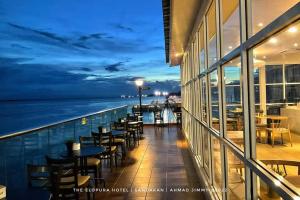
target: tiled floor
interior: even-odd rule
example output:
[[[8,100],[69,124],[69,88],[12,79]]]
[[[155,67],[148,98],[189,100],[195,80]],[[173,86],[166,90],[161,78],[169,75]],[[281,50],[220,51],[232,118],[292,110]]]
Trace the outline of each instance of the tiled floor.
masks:
[[[199,192],[191,192],[192,188],[201,188],[198,181],[197,176],[187,149],[187,144],[179,129],[175,126],[173,126],[168,129],[167,127],[155,132],[153,126],[146,126],[144,129],[144,139],[140,141],[139,146],[128,152],[127,159],[116,169],[115,167],[113,173],[104,163],[103,170],[103,175],[106,181],[106,191],[96,192],[96,199],[173,199],[204,199],[204,195]],[[174,192],[175,189],[181,189],[181,192]],[[153,190],[159,190],[163,192],[150,191]],[[189,190],[189,192],[182,191],[184,190]]]

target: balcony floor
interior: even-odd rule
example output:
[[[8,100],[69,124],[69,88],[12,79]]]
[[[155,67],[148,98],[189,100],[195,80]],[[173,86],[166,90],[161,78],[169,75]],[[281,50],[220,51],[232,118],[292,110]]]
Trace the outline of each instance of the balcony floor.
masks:
[[[111,172],[105,162],[102,170],[106,183],[106,189],[111,190],[108,192],[96,192],[95,197],[98,199],[170,199],[205,199],[203,193],[199,192],[191,192],[191,188],[201,188],[187,148],[187,143],[180,131],[176,126],[167,127],[155,132],[154,126],[145,126],[144,131],[144,139],[140,141],[139,146],[128,152],[126,160],[118,168]],[[188,188],[190,192],[171,192],[176,188]],[[165,192],[140,191],[143,189],[148,189],[161,189]],[[128,190],[123,192],[111,191],[118,188]]]

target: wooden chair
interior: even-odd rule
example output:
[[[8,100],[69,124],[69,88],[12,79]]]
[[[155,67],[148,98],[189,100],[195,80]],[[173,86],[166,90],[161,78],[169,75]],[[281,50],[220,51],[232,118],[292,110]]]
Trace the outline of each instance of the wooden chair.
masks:
[[[126,128],[127,128],[128,140],[128,146],[130,146],[131,142],[132,139],[133,141],[134,146],[139,145],[139,124],[137,123],[133,124],[129,123],[132,121],[127,121]]]
[[[102,127],[99,127],[99,133],[93,132],[92,131],[92,136],[94,136],[94,140],[96,145],[106,147],[106,151],[103,153],[101,155],[100,159],[103,160],[109,160],[110,162],[110,166],[112,172],[113,169],[113,164],[112,166],[113,160],[114,158],[115,162],[115,167],[117,167],[117,156],[118,150],[117,146],[114,146],[112,142],[112,136],[111,132],[106,133],[102,133]]]
[[[74,199],[78,200],[79,199],[79,195],[76,191],[76,189],[87,187],[89,183],[90,177],[91,176],[84,176],[78,175],[78,163],[76,158],[56,159],[51,158],[47,156],[46,157],[47,162],[49,169],[49,174],[51,185],[50,192],[51,190],[52,195],[52,199],[57,200]],[[90,197],[88,192],[88,194],[88,200]]]
[[[266,133],[267,131],[267,123],[263,123],[263,120],[259,118],[256,118],[256,136],[259,142],[262,142],[262,132]],[[259,117],[259,116],[263,116],[263,110],[261,110],[257,112],[256,116]]]
[[[90,171],[94,174],[95,182],[95,183],[96,188],[98,184],[98,180],[100,180],[102,175],[102,171],[101,161],[100,157],[102,156],[100,155],[96,157],[91,157],[87,158],[87,163],[88,171]],[[88,146],[96,146],[95,141],[93,136],[80,136],[79,139],[81,147]],[[78,165],[80,165],[80,162],[78,162]]]
[[[113,122],[111,125],[111,130],[115,130],[123,132],[124,133],[113,137],[112,145],[114,145],[121,148],[122,152],[122,159],[125,159],[126,155],[126,149],[127,137],[127,133],[125,125],[122,123],[117,122]]]
[[[271,127],[272,128],[266,128],[267,131],[271,133],[271,139],[272,147],[274,147],[274,139],[276,134],[280,134],[282,143],[283,145],[283,134],[288,134],[290,143],[292,148],[292,142],[291,133],[289,127],[289,125],[287,121],[288,118],[284,118],[280,119],[272,120]]]
[[[156,131],[158,128],[163,128],[164,126],[164,120],[160,111],[156,112],[154,112],[154,127]]]
[[[28,186],[33,187],[42,188],[46,189],[50,187],[49,176],[49,170],[47,166],[48,165],[39,165],[27,164],[27,176]]]

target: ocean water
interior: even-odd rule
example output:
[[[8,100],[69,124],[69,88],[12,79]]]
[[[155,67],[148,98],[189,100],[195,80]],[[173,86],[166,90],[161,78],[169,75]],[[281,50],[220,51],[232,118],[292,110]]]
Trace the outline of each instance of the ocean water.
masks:
[[[121,106],[126,105],[134,105],[139,104],[138,98],[125,99],[117,98],[111,98],[107,99],[78,99],[56,100],[40,100],[28,101],[30,100],[22,101],[0,101],[0,135],[4,135],[9,133],[13,133],[19,131],[33,128],[78,116],[84,115],[89,113],[96,112],[107,109]],[[148,98],[143,98],[142,103],[145,104],[150,104],[154,100],[164,101],[164,97],[146,97]]]

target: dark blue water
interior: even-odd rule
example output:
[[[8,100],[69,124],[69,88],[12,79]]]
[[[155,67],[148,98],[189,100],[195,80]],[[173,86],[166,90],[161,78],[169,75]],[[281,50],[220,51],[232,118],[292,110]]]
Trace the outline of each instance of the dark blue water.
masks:
[[[117,98],[111,98],[109,99],[85,99],[51,100],[20,101],[4,101],[0,102],[0,135],[4,135],[10,133],[37,127],[67,119],[74,117],[79,116],[98,111],[121,106],[126,105],[134,105],[139,103],[138,98],[125,99]],[[155,100],[163,100],[163,98],[153,97],[143,98],[143,104],[148,104]]]

